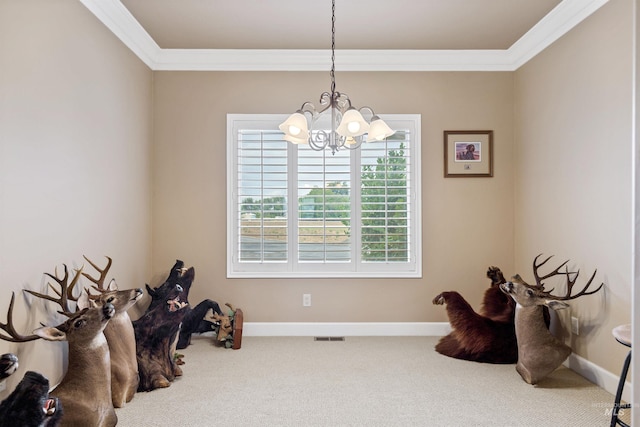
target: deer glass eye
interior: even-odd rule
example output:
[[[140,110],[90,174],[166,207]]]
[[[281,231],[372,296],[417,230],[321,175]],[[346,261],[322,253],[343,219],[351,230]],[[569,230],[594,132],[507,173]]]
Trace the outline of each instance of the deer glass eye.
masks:
[[[176,284],[176,289],[178,292],[182,292],[183,290],[183,288],[178,284]]]
[[[74,328],[80,328],[84,326],[86,322],[87,321],[83,319],[79,319],[74,322]]]
[[[533,297],[534,293],[531,289],[527,289],[526,291],[526,295],[529,297]]]
[[[114,300],[114,296],[112,296],[107,299],[107,303],[112,303]]]

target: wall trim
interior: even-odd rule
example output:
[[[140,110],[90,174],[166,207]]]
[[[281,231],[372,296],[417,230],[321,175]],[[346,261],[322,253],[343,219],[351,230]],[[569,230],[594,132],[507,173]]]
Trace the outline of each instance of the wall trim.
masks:
[[[617,390],[620,374],[614,374],[601,367],[578,355],[572,353],[563,365],[584,377],[615,396]],[[631,402],[632,390],[632,384],[626,380],[623,392],[622,399],[627,402]],[[620,360],[620,370],[622,370],[624,360]],[[613,397],[611,402],[613,404]]]
[[[243,327],[243,336],[360,336],[444,336],[450,332],[451,328],[449,322],[312,322],[244,322]],[[563,365],[567,367],[615,396],[620,375],[614,374],[576,354],[571,354]],[[631,401],[632,384],[627,381],[623,393],[623,398],[627,403]],[[598,402],[598,404],[605,404],[608,402]],[[622,368],[622,360],[619,368]]]
[[[496,50],[336,50],[336,61],[339,65],[339,71],[514,71],[524,64],[604,5],[609,0],[562,0],[558,5],[508,49]],[[152,70],[215,71],[327,71],[330,57],[328,50],[214,49],[161,49],[124,5],[118,0],[80,0],[82,4]]]
[[[243,336],[443,336],[449,333],[451,329],[448,322],[348,322],[342,323],[320,322],[243,322]]]

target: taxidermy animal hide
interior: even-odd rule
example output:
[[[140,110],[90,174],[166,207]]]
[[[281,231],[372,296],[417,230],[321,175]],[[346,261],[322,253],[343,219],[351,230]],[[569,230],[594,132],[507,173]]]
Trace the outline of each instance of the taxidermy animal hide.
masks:
[[[26,427],[54,427],[58,426],[63,414],[62,406],[59,402],[57,398],[49,398],[49,382],[47,378],[40,374],[32,371],[27,371],[22,379],[15,389],[5,400],[0,403],[0,427],[13,427],[17,426]]]
[[[136,352],[140,377],[138,391],[148,391],[169,386],[176,376],[182,375],[182,371],[174,359],[176,337],[186,313],[187,302],[185,292],[192,284],[195,274],[193,267],[184,270],[182,262],[177,262],[166,281],[160,286],[153,289],[147,284],[147,290],[152,298],[150,305],[142,316],[133,323],[136,340]]]
[[[190,344],[192,334],[199,333],[217,331],[219,326],[216,323],[206,320],[205,317],[209,310],[211,309],[214,316],[223,314],[218,303],[209,299],[205,299],[192,308],[191,304],[184,308],[185,312],[183,322],[179,334],[179,338],[177,344],[177,349],[184,349]],[[180,273],[185,271],[184,262],[176,259],[176,263],[171,271],[168,281],[178,276]],[[188,303],[188,297],[190,290],[191,284],[184,283],[183,286],[184,291],[182,300]]]
[[[487,363],[508,364],[517,362],[518,353],[514,322],[515,304],[513,300],[500,290],[500,284],[506,283],[502,271],[497,267],[488,267],[487,276],[491,281],[491,285],[485,292],[480,313],[476,313],[470,305],[458,292],[452,291],[441,293],[433,299],[433,304],[440,305],[445,305],[452,329],[451,333],[440,340],[435,348],[439,353],[454,358]]]
[[[0,356],[0,380],[3,380],[13,374],[17,369],[19,365],[17,356],[11,353],[7,353]]]

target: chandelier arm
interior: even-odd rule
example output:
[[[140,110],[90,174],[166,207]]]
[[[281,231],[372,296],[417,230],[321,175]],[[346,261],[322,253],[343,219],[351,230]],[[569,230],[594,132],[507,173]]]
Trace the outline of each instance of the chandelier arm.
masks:
[[[372,120],[376,122],[376,138],[367,137],[367,141],[375,141],[394,133],[375,113],[372,108],[367,106],[357,109],[353,107],[350,99],[347,94],[336,91],[335,70],[335,53],[336,47],[335,40],[336,36],[335,31],[336,16],[335,11],[335,0],[332,1],[331,40],[331,67],[330,72],[331,84],[330,91],[321,93],[318,107],[310,102],[305,102],[297,112],[303,114],[307,120],[308,144],[311,149],[318,151],[330,148],[333,154],[343,148],[353,150],[359,148],[365,140],[362,135],[368,132]],[[321,114],[325,113],[327,109],[331,111],[331,131],[313,128]],[[288,140],[294,143],[301,143],[299,138],[287,134]],[[369,120],[365,119],[362,112],[367,110],[367,115],[372,115]],[[348,122],[342,123],[345,116],[349,117]],[[281,125],[280,129],[284,131],[283,127],[286,122]]]
[[[358,109],[362,114],[363,110],[368,110],[371,115],[371,117],[376,116],[375,112],[374,111],[371,107],[367,106],[364,106]]]
[[[334,95],[334,99],[333,97],[335,107],[343,114],[347,110],[352,107],[352,105],[349,97],[347,94],[339,92],[335,92]]]
[[[310,148],[316,151],[321,151],[325,149],[329,144],[330,140],[330,136],[325,130],[319,130],[315,132],[310,132],[308,140]]]
[[[307,101],[300,107],[300,111],[302,111],[304,113],[310,113],[312,116],[317,114],[317,112],[316,108],[312,102]]]

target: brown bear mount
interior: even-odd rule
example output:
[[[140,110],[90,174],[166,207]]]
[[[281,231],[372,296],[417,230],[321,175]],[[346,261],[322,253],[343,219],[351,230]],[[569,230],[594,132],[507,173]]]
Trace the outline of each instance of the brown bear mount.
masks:
[[[490,266],[486,274],[491,281],[491,285],[485,292],[480,313],[476,313],[468,302],[456,291],[443,292],[433,299],[433,305],[445,305],[452,329],[451,333],[441,338],[435,348],[437,352],[447,356],[459,359],[486,363],[503,364],[517,363],[518,351],[514,324],[515,302],[500,289],[500,284],[507,283],[499,267]]]

